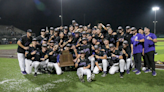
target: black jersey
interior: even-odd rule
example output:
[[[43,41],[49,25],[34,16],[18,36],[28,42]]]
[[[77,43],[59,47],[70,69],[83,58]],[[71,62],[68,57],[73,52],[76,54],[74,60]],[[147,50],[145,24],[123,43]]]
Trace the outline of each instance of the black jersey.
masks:
[[[102,47],[102,49],[104,49],[106,54],[109,58],[110,55],[111,57],[110,48],[107,48],[104,44]]]
[[[35,56],[36,61],[41,61],[40,58],[44,58],[46,54],[47,55],[49,56],[49,51],[48,50],[44,52],[41,51],[43,50],[38,50]]]
[[[78,63],[78,67],[85,67],[91,64],[88,58],[84,58],[83,60],[80,56],[79,60],[80,58],[80,62]]]
[[[111,35],[107,34],[106,37],[106,39],[108,39],[110,45],[111,43],[114,44],[116,47],[117,39],[118,41],[117,36],[118,35]]]
[[[26,47],[28,47],[32,41],[32,37],[28,38],[27,35],[22,36],[19,40],[20,42],[21,40],[22,45]],[[17,51],[19,53],[25,53],[25,51],[22,47],[18,46]]]
[[[128,46],[125,48],[122,47],[124,46],[120,46],[119,49],[121,52],[123,48],[128,55],[128,57],[125,56],[125,54],[123,54],[123,57],[126,61],[126,58],[130,58],[131,56],[131,51],[129,46]]]
[[[56,51],[51,55],[49,55],[49,62],[58,63],[59,62],[60,54]]]
[[[77,45],[77,43],[79,39],[79,37],[76,38],[75,36],[72,41],[73,46],[74,45]]]
[[[112,51],[111,53],[119,56],[123,54],[122,53],[120,50],[115,50],[114,54]],[[111,59],[113,62],[114,63],[118,63],[119,62],[119,58],[113,57],[111,57]]]
[[[86,55],[85,55],[87,58],[92,55],[92,50],[91,45],[87,44],[88,45],[82,45],[78,47],[78,51],[84,50],[82,51],[84,51]]]
[[[100,37],[97,33],[95,36],[95,39],[98,39],[96,40],[102,44],[103,43],[102,40],[101,36],[103,36],[103,34],[100,35]]]
[[[101,51],[98,53],[95,52],[95,55],[103,57],[103,56],[107,54],[103,51]],[[102,59],[97,59],[95,56],[95,61],[99,62],[97,63],[102,63]]]
[[[26,57],[24,58],[31,59],[33,57],[35,57],[35,54],[33,55],[30,54],[34,51],[37,51],[37,48],[35,47],[29,47],[29,49],[24,52],[27,52],[28,53]]]
[[[125,33],[124,38],[124,39],[128,41],[129,45],[131,45],[131,37],[134,35],[127,33]]]
[[[37,41],[41,44],[42,44],[44,38],[40,35],[41,36],[36,37]]]
[[[124,40],[125,34],[121,35],[119,33],[117,40],[118,39],[119,43],[119,47],[120,45],[121,47]],[[121,40],[120,42],[119,40],[120,38]]]

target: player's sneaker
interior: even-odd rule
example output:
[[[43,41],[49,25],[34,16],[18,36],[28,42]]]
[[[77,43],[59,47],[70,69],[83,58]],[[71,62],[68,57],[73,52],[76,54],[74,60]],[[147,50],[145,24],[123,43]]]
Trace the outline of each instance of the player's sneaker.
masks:
[[[146,69],[146,67],[144,67],[143,66],[142,71],[145,71]]]
[[[83,75],[81,75],[80,74],[79,79],[81,82],[85,82],[83,78]]]
[[[134,68],[133,72],[137,72],[139,70],[135,69]]]
[[[120,73],[120,78],[123,78],[123,74],[125,73],[121,72]]]
[[[91,74],[91,79],[94,80],[95,78],[95,74]]]
[[[135,74],[138,75],[142,73],[138,70]]]
[[[149,69],[147,69],[143,72],[148,73],[152,71]]]
[[[37,75],[37,73],[34,73],[34,77],[38,76]]]
[[[93,81],[92,80],[90,76],[87,80],[89,82]]]
[[[126,74],[130,74],[130,71],[129,70],[125,71],[128,73]]]
[[[105,77],[106,75],[106,73],[104,73],[100,76]]]
[[[157,74],[154,70],[152,73],[153,76],[156,76]]]
[[[25,72],[27,71],[25,71],[20,72],[24,75],[28,74]]]

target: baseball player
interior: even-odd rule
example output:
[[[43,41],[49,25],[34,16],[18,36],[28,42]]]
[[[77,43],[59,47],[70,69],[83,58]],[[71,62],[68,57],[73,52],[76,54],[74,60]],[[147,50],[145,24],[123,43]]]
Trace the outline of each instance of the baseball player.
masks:
[[[106,75],[108,65],[107,56],[105,52],[104,51],[100,51],[100,47],[97,45],[94,46],[95,52],[95,56],[94,54],[95,58],[95,63],[96,67],[95,65],[93,72],[94,74],[98,74],[100,72],[98,71],[103,71],[102,78],[103,77],[107,76]],[[103,70],[102,69],[103,67]]]
[[[60,54],[57,52],[58,48],[58,44],[56,44],[56,46],[55,44],[53,48],[51,52],[50,50],[49,57],[49,61],[47,66],[50,73],[52,72],[52,68],[55,68],[57,75],[63,74],[62,73],[62,72],[59,61],[60,57]]]
[[[142,43],[144,42],[144,38],[141,34],[137,33],[137,29],[134,27],[132,27],[131,30],[133,34],[133,37],[131,39],[131,50],[132,52],[131,53],[133,54],[135,63],[135,69],[132,71],[137,73],[135,74],[137,75],[141,74],[141,56],[143,47]]]
[[[110,49],[111,53],[111,57],[110,62],[113,62],[113,64],[110,69],[109,72],[109,74],[115,74],[120,68],[120,78],[123,78],[123,74],[125,67],[125,60],[123,59],[122,52],[118,50],[116,50],[114,45],[113,44],[109,44]]]
[[[27,74],[25,70],[25,50],[29,49],[29,46],[32,41],[32,36],[31,38],[32,32],[32,30],[30,29],[27,30],[27,35],[22,36],[18,41],[17,44],[18,44],[17,55],[19,63],[19,64],[21,71],[22,74],[25,75]]]
[[[75,68],[79,68],[77,70],[77,74],[81,82],[84,82],[83,75],[87,75],[87,81],[90,82],[94,79],[95,75],[93,73],[91,76],[91,70],[90,69],[91,65],[89,60],[87,60],[89,59],[85,57],[85,52],[84,51],[80,51],[80,56],[78,60],[77,60],[75,64]]]
[[[32,45],[33,46],[29,47],[29,49],[25,51],[25,61],[26,69],[25,69],[28,75],[29,74],[32,72],[32,68],[34,67],[32,63],[35,61],[38,61],[36,59],[38,58],[35,58],[35,56],[37,52],[37,39],[35,38],[34,37],[32,41]]]

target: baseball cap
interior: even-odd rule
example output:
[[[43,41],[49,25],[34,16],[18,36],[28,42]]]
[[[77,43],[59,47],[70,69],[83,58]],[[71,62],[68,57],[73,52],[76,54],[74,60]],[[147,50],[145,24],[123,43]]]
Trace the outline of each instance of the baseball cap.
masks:
[[[30,29],[28,29],[27,32],[32,33],[32,30]]]
[[[71,47],[71,44],[68,43],[66,46],[67,47]]]
[[[130,26],[126,26],[126,29],[130,29]]]
[[[133,27],[132,26],[131,31],[137,30],[135,27]]]
[[[73,33],[77,34],[81,33],[77,30]]]
[[[32,41],[37,41],[37,39],[35,38],[33,38]]]
[[[64,29],[68,29],[68,27],[66,26],[64,26]]]
[[[55,28],[51,27],[50,26],[50,30],[53,30]]]
[[[52,41],[51,39],[50,43],[54,43],[53,39]]]
[[[123,44],[128,44],[128,42],[129,41],[125,40],[124,39]]]
[[[54,31],[57,32],[59,31],[58,28],[55,28]]]
[[[80,54],[85,54],[85,52],[86,51],[82,50],[81,49]]]
[[[112,25],[108,24],[107,23],[106,27],[110,27]]]
[[[74,20],[72,20],[72,23],[76,23],[76,21]]]
[[[109,44],[110,49],[111,47],[115,47],[114,44]]]
[[[83,39],[82,37],[82,41],[87,40],[88,40],[85,36]]]
[[[47,47],[47,44],[43,44],[42,47]]]
[[[83,26],[81,25],[79,25],[79,28],[83,28]]]
[[[42,39],[45,41],[47,41],[47,38]]]
[[[68,36],[72,36],[72,33],[70,32],[68,32]]]
[[[99,46],[97,45],[94,46],[95,49],[99,49]]]
[[[118,30],[124,29],[120,26],[119,25]]]
[[[41,32],[45,32],[45,29],[41,29]]]
[[[75,25],[76,26],[78,26],[77,22]]]
[[[87,34],[87,32],[85,31],[83,31],[82,34]]]

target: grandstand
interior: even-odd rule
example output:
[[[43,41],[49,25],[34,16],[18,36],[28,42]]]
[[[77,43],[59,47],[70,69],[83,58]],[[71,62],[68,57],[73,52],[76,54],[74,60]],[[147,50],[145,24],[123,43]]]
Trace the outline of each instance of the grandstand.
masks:
[[[20,37],[25,34],[26,34],[26,32],[22,30],[11,25],[0,25],[0,44],[15,44]]]

